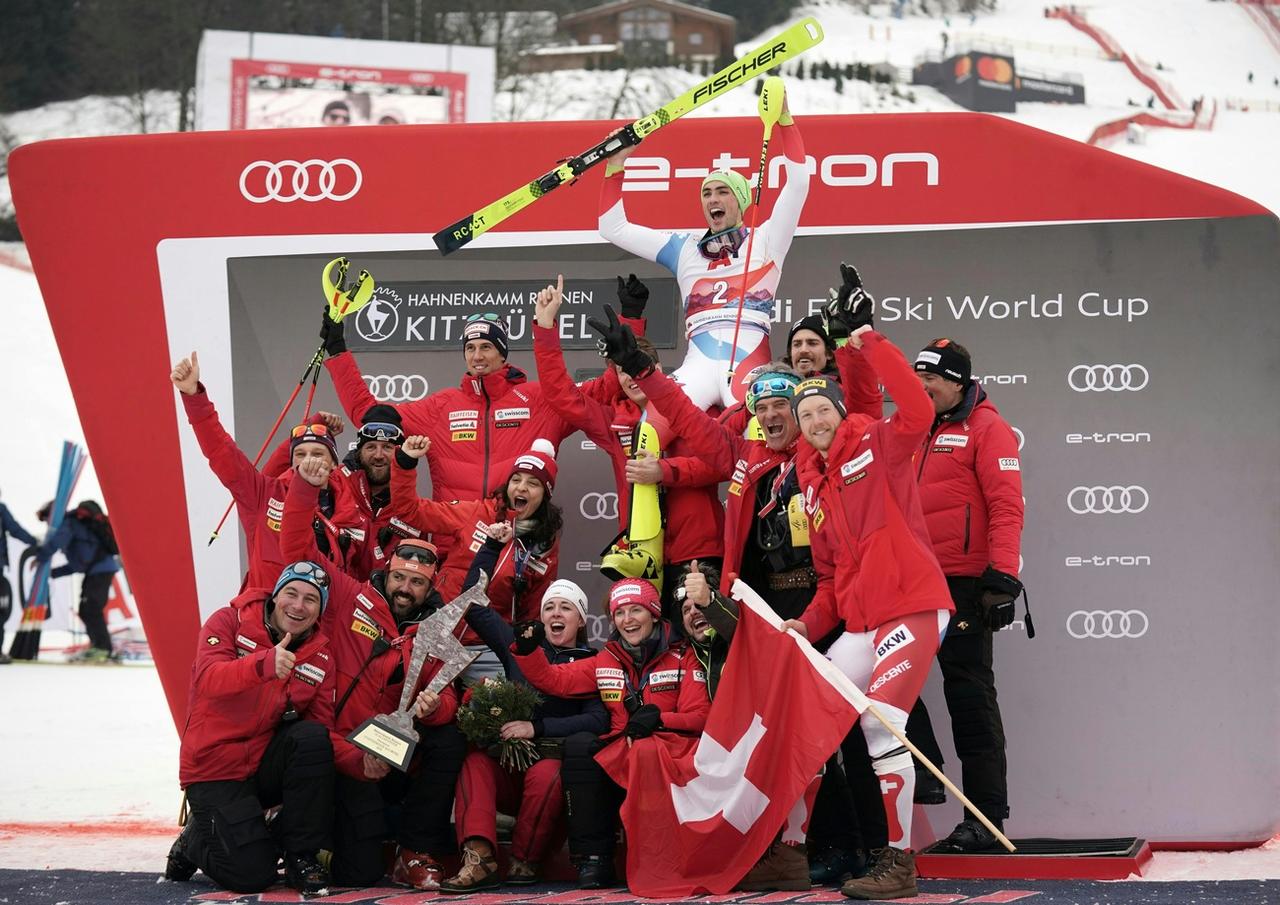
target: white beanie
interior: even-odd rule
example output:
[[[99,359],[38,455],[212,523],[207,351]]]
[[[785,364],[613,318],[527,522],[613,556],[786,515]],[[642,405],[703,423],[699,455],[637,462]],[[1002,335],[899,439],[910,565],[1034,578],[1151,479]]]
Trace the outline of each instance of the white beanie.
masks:
[[[588,600],[585,593],[575,582],[565,579],[556,579],[547,589],[542,598],[541,605],[545,605],[550,600],[554,598],[564,599],[573,604],[580,614],[585,624],[587,617]]]

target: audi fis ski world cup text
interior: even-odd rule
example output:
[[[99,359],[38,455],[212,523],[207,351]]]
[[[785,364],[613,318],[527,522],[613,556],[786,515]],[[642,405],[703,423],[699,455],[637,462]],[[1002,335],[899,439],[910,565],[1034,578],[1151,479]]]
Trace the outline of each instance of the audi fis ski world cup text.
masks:
[[[907,321],[932,321],[936,311],[949,312],[954,320],[988,320],[1062,318],[1065,311],[1074,309],[1079,315],[1089,318],[1120,318],[1131,323],[1149,313],[1151,305],[1147,299],[1136,296],[1105,296],[1093,290],[1079,294],[1071,307],[1067,306],[1065,292],[1044,298],[1032,292],[1025,297],[1012,299],[995,298],[990,294],[943,295],[937,301],[931,294],[920,301],[910,296],[886,296],[879,300],[876,317],[886,322]]]

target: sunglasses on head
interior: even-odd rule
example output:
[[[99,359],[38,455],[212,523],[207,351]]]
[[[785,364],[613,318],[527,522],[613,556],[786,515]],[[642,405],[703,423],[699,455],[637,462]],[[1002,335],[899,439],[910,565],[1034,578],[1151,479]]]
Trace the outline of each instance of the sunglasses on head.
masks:
[[[312,577],[322,586],[327,588],[329,584],[329,576],[326,570],[317,564],[307,561],[303,561],[294,564],[289,567],[289,571],[295,575]]]
[[[375,441],[399,441],[403,436],[401,429],[398,425],[388,422],[368,422],[359,427],[358,436],[363,439]]]
[[[436,564],[438,560],[436,554],[420,546],[407,545],[403,545],[394,549],[394,556],[406,560],[419,563],[423,565],[432,565]]]
[[[310,434],[314,434],[320,436],[326,436],[330,433],[327,425],[320,423],[315,423],[311,424],[302,424],[292,428],[291,437],[296,438]]]
[[[466,319],[464,323],[474,323],[478,322],[501,323],[501,317],[496,313],[488,312],[469,315]]]

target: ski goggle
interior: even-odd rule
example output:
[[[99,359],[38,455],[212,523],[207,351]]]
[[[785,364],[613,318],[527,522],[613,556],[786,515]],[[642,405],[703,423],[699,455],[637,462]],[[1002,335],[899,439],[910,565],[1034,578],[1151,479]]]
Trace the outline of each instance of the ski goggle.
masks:
[[[291,574],[297,576],[308,576],[312,578],[321,585],[327,587],[330,579],[327,571],[319,565],[308,561],[300,561],[289,566],[286,571]]]
[[[428,566],[436,564],[438,559],[435,553],[423,546],[413,545],[403,545],[396,548],[393,553],[394,557]]]
[[[320,423],[314,423],[310,424],[301,424],[293,428],[291,432],[291,437],[296,438],[311,434],[321,436],[326,436],[330,433],[327,425]]]
[[[357,436],[362,439],[372,441],[397,442],[403,439],[403,434],[399,425],[388,422],[368,422],[360,426]]]
[[[497,313],[491,312],[485,312],[470,315],[465,319],[464,323],[470,324],[471,323],[484,322],[497,324],[501,323],[502,319]]]
[[[757,402],[762,399],[775,397],[779,398],[790,399],[799,381],[793,376],[782,374],[766,374],[751,383],[747,389],[745,401],[749,411],[754,415]]]
[[[713,259],[718,258],[726,254],[736,255],[739,249],[746,240],[747,230],[742,227],[735,227],[728,230],[706,237],[699,242],[699,249],[705,257]]]

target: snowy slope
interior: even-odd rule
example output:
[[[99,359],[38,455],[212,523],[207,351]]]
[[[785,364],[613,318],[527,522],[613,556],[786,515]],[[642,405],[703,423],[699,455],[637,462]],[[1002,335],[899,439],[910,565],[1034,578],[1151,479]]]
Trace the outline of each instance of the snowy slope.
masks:
[[[1130,52],[1151,65],[1162,64],[1161,77],[1174,87],[1187,103],[1202,95],[1212,98],[1247,98],[1280,103],[1280,87],[1272,82],[1280,73],[1280,57],[1266,36],[1237,3],[1196,0],[1126,0],[1122,3],[1101,3],[1087,7],[1088,21],[1101,27]],[[1253,84],[1246,80],[1251,70],[1255,76]]]

